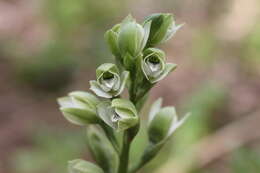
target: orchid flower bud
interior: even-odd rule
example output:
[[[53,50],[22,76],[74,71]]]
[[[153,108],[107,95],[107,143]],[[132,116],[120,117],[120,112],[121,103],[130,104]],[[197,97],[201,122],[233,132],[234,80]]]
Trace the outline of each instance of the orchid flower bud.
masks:
[[[149,22],[151,22],[151,26],[149,38],[147,44],[147,45],[152,46],[165,42],[171,38],[177,31],[179,29],[183,26],[183,24],[179,25],[176,25],[172,14],[158,13],[157,14],[153,14],[147,17],[144,22],[144,25]]]
[[[118,159],[117,154],[114,149],[110,142],[104,134],[97,128],[93,126],[89,126],[88,128],[87,126],[87,141],[89,148],[90,151],[92,155],[95,160],[100,166],[103,170],[106,170],[106,173],[112,173],[116,172],[117,165],[118,163]]]
[[[115,25],[112,29],[108,30],[105,34],[105,38],[110,50],[114,56],[115,55],[117,57],[121,56],[120,55],[120,52],[118,44],[118,35],[120,28],[120,24]]]
[[[97,95],[101,97],[108,98],[112,98],[120,95],[125,87],[127,80],[129,76],[129,72],[127,71],[122,72],[121,76],[120,76],[118,68],[117,69],[116,65],[110,63],[107,63],[103,64],[97,68],[96,73],[97,81],[90,81],[90,89]]]
[[[100,118],[107,124],[111,127],[119,131],[122,131],[134,126],[138,123],[139,119],[138,116],[137,111],[133,103],[128,100],[124,99],[113,99],[112,102],[101,102],[101,103],[97,105],[97,111]]]
[[[123,57],[127,54],[129,54],[134,58],[138,56],[141,53],[145,46],[147,42],[150,30],[150,26],[151,24],[152,23],[148,22],[143,26],[137,23],[133,17],[129,15],[122,23],[118,34],[118,44],[122,57]]]
[[[162,79],[166,76],[178,66],[175,64],[169,63],[165,63],[165,54],[162,50],[155,48],[149,48],[144,51],[144,53],[142,63],[141,65],[142,67],[143,72],[147,80],[151,83],[155,83]]]
[[[76,160],[69,161],[68,167],[69,173],[104,173],[104,172],[101,168],[94,164],[84,160],[80,159],[74,159]]]
[[[148,132],[149,140],[153,143],[158,143],[166,139],[179,127],[183,124],[189,115],[190,114],[185,115],[185,117],[180,120],[178,120],[176,112],[174,107],[165,107],[161,108],[162,103],[162,99],[161,98],[154,102],[152,106],[149,114],[148,127]]]
[[[58,102],[60,106],[60,109],[66,119],[70,122],[77,125],[85,125],[89,124],[98,123],[100,119],[99,118],[96,113],[96,106],[99,102],[98,98],[95,96],[87,92],[80,91],[70,92],[69,96],[58,98]]]

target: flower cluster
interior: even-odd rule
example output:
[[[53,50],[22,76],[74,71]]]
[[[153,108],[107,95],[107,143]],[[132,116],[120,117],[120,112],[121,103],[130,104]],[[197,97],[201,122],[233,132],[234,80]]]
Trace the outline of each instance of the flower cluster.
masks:
[[[175,64],[166,62],[166,56],[163,50],[156,48],[156,46],[170,39],[182,25],[176,25],[172,14],[166,14],[158,13],[147,17],[142,24],[137,23],[135,19],[130,15],[125,18],[121,23],[116,25],[105,33],[105,38],[109,48],[115,59],[115,64],[110,63],[106,63],[99,66],[96,71],[96,80],[90,80],[90,89],[94,94],[83,91],[75,91],[70,93],[66,96],[58,99],[61,111],[66,119],[72,123],[77,125],[86,126],[87,130],[88,145],[93,156],[99,166],[80,159],[74,160],[69,162],[69,167],[70,173],[101,173],[105,172],[110,173],[117,173],[135,172],[148,161],[151,160],[175,130],[183,123],[187,116],[178,122],[175,107],[165,107],[161,108],[162,98],[155,101],[150,110],[147,130],[149,138],[149,144],[143,154],[142,160],[136,164],[137,165],[129,170],[128,163],[129,150],[131,142],[139,130],[140,122],[139,113],[147,98],[148,93],[153,86],[165,77],[178,66]],[[125,88],[128,90],[129,99],[120,98]]]

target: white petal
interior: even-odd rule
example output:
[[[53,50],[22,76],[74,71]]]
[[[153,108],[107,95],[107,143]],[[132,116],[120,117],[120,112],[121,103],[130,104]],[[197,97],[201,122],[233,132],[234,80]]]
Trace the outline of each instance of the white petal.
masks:
[[[111,107],[109,102],[103,102],[99,104],[98,103],[97,108],[98,116],[107,124],[111,127],[115,129],[117,128],[117,124],[116,126],[117,123],[115,123],[112,121],[112,117],[113,117],[115,112],[112,107]]]
[[[96,81],[90,81],[90,87],[91,85],[90,90],[91,90],[97,95],[101,97],[107,98],[111,98],[114,97],[110,94],[102,90],[99,85]]]
[[[120,95],[123,91],[125,87],[127,81],[129,77],[129,72],[128,71],[124,71],[121,76],[121,85],[118,91],[115,95],[116,96]]]
[[[63,108],[70,107],[74,107],[75,106],[74,103],[73,103],[71,98],[67,96],[68,97],[62,97],[57,99],[59,105]]]

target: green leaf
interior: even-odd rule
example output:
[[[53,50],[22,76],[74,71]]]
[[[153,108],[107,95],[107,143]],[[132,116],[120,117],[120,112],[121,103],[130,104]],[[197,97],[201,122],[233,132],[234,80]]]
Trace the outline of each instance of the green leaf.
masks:
[[[104,172],[101,168],[94,164],[81,159],[76,159],[68,162],[68,167],[69,173],[104,173]]]
[[[103,133],[93,126],[91,126],[87,128],[87,142],[92,155],[98,164],[108,173],[112,173],[116,172],[116,170],[118,162],[118,158],[117,154],[114,149],[110,142]]]

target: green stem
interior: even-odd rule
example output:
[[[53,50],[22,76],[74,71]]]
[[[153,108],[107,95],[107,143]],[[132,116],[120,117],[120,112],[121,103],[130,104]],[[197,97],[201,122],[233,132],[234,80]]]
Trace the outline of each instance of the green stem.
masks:
[[[128,133],[126,130],[123,135],[123,143],[121,152],[120,157],[120,162],[118,170],[118,173],[127,173],[128,169],[129,155],[131,141],[129,140]]]

